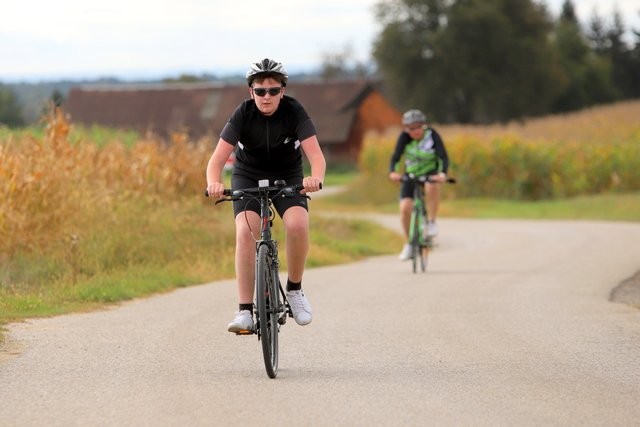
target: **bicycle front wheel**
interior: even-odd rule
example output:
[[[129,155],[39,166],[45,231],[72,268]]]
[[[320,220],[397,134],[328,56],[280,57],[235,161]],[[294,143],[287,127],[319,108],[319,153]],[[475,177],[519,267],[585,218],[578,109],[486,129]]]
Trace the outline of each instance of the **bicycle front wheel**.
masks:
[[[256,280],[256,299],[258,311],[258,328],[259,338],[261,341],[266,371],[270,378],[276,378],[278,367],[278,334],[279,330],[278,317],[279,298],[277,277],[278,273],[272,258],[272,254],[267,244],[263,244],[259,246],[257,257]]]
[[[421,214],[414,210],[412,213],[410,227],[410,235],[412,263],[413,272],[416,273],[418,268],[418,263],[423,272],[425,271],[426,265],[424,257],[424,253],[421,234],[422,232],[422,227],[420,227],[420,222],[422,218]]]

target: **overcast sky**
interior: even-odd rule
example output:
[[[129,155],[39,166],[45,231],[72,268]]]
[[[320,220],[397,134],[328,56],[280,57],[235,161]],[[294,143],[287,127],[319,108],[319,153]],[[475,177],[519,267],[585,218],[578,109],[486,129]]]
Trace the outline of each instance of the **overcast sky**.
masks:
[[[169,77],[183,73],[224,75],[244,71],[249,63],[264,57],[270,57],[283,62],[290,72],[318,69],[325,54],[351,50],[355,60],[368,63],[373,41],[380,30],[374,19],[373,6],[380,0],[279,0],[268,2],[253,0],[111,0],[107,1],[75,0],[6,0],[0,10],[0,82],[7,82],[108,77],[127,79]],[[595,8],[603,18],[610,19],[614,6],[621,12],[626,24],[640,30],[640,0],[574,0],[579,20],[586,25]],[[556,17],[564,0],[544,0]]]

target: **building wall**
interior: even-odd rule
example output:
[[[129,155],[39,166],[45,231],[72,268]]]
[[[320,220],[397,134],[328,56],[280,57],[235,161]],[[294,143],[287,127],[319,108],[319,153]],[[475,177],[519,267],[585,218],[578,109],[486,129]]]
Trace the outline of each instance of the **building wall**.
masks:
[[[95,124],[133,129],[143,132],[152,132],[164,138],[176,131],[188,132],[192,138],[207,136],[217,140],[218,133],[241,100],[246,98],[246,87],[222,87],[202,85],[195,87],[186,86],[174,87],[95,89],[79,89],[71,92],[66,105],[75,123]],[[298,91],[307,98],[305,105],[313,118],[319,133],[319,140],[329,164],[338,163],[356,164],[364,137],[371,130],[382,132],[388,127],[397,125],[400,121],[400,115],[377,90],[362,84],[335,85],[331,98],[320,98],[316,92],[326,91],[326,87],[314,85],[300,86]]]
[[[357,163],[359,154],[366,134],[370,131],[375,131],[383,134],[387,128],[400,126],[401,120],[401,113],[388,103],[379,92],[373,91],[366,97],[360,105],[355,116],[356,117],[347,140],[344,144],[332,144],[322,148],[329,162],[353,164]]]

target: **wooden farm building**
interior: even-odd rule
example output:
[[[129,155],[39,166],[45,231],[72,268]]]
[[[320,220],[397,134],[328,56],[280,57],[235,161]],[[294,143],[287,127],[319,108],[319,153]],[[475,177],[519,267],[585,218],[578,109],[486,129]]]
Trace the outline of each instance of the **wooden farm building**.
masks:
[[[71,117],[72,122],[88,125],[94,124],[154,133],[165,136],[175,131],[186,132],[193,138],[209,137],[217,141],[219,133],[238,104],[249,97],[248,87],[243,85],[196,84],[122,85],[89,86],[72,88],[64,106]],[[356,162],[365,133],[372,130],[381,132],[391,126],[398,126],[402,115],[383,96],[374,83],[367,81],[340,81],[336,82],[290,82],[285,93],[296,98],[303,104],[315,123],[322,148],[328,161],[351,163]]]

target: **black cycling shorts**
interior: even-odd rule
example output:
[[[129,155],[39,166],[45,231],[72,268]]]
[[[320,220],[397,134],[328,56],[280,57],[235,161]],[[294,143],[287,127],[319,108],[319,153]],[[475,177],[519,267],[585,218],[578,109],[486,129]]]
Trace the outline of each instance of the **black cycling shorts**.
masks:
[[[413,180],[402,180],[401,183],[400,195],[400,199],[407,198],[413,198],[414,187],[417,183]],[[432,173],[428,173],[428,175],[433,175],[438,173],[436,172],[430,172]]]
[[[273,187],[275,180],[285,180],[287,185],[302,184],[303,176],[299,174],[284,176],[264,176],[257,178],[250,176],[245,173],[234,171],[231,178],[231,188],[236,189],[254,188],[258,187],[258,181],[264,179],[269,179],[269,185]],[[287,209],[294,206],[300,206],[308,211],[308,207],[307,198],[302,195],[298,197],[279,197],[273,200],[273,205],[281,218]],[[257,200],[244,199],[244,200],[233,201],[234,217],[240,213],[249,210],[260,214],[260,207]]]
[[[413,198],[414,187],[416,184],[416,182],[412,180],[408,180],[406,181],[402,181],[401,184],[400,193],[400,197],[401,199],[406,198]]]

